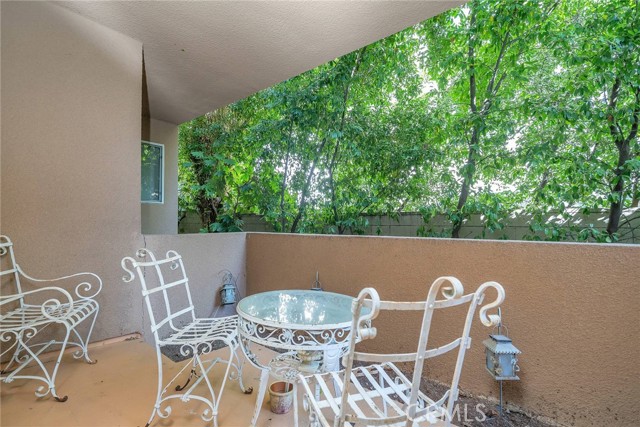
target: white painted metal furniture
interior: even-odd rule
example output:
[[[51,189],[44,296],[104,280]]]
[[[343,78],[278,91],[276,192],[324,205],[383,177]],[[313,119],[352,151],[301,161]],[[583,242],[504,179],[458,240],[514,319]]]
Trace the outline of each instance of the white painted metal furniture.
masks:
[[[361,291],[354,306],[352,329],[357,331],[358,340],[374,338],[377,330],[369,325],[381,310],[403,310],[423,312],[419,341],[415,352],[400,354],[380,354],[359,352],[355,351],[356,340],[350,340],[348,353],[345,357],[345,369],[341,372],[332,372],[298,377],[304,388],[305,408],[309,410],[310,425],[314,427],[373,426],[399,426],[412,427],[432,425],[449,425],[454,414],[454,405],[458,397],[458,385],[466,351],[471,345],[470,330],[476,310],[480,306],[479,318],[487,326],[498,325],[500,316],[493,314],[488,315],[487,311],[500,305],[504,299],[504,291],[501,285],[495,282],[488,282],[481,285],[476,292],[466,295],[460,281],[453,277],[440,277],[431,286],[426,301],[414,302],[397,302],[381,301],[374,288],[366,288]],[[433,398],[419,390],[425,360],[445,354],[457,348],[457,357],[450,388],[441,396]],[[468,308],[461,336],[447,344],[436,348],[429,348],[429,334],[434,312],[467,304]],[[490,288],[497,292],[497,298],[489,304],[482,306],[485,293]],[[413,363],[413,375],[409,379],[396,363]],[[363,307],[370,307],[372,312],[362,313]],[[366,365],[354,366],[354,362],[364,362]],[[315,393],[318,387],[322,393]]]
[[[156,415],[166,419],[171,413],[171,405],[161,408],[168,400],[178,399],[185,403],[192,399],[206,403],[207,407],[200,416],[205,422],[213,421],[213,425],[217,426],[218,409],[227,379],[237,379],[243,392],[251,393],[251,389],[245,389],[242,380],[242,364],[238,356],[237,315],[217,318],[196,318],[194,307],[182,258],[177,252],[171,250],[167,252],[165,259],[158,260],[150,250],[139,249],[136,255],[138,259],[126,256],[121,263],[122,267],[128,274],[122,279],[126,282],[134,281],[136,274],[140,282],[142,291],[149,317],[156,348],[158,371],[158,386],[156,399],[152,413],[146,425],[148,427]],[[181,356],[191,358],[180,371],[165,385],[163,381],[163,369],[161,348],[168,346],[179,346]],[[220,385],[216,393],[208,374],[218,362],[226,364],[226,369]],[[205,360],[204,356],[216,349],[227,345],[229,352],[228,358],[217,357]],[[190,365],[191,369],[185,384],[174,386],[175,393],[168,392],[170,387]],[[208,397],[196,395],[196,387],[203,382],[207,385]],[[194,376],[196,380],[187,388]]]
[[[84,358],[87,363],[94,364],[88,354],[88,345],[99,310],[99,306],[94,297],[101,291],[102,285],[101,279],[93,273],[80,273],[49,280],[36,279],[26,274],[16,262],[12,241],[6,236],[0,234],[0,282],[3,286],[0,296],[0,341],[2,345],[0,357],[11,354],[11,358],[0,374],[0,379],[7,384],[17,379],[32,379],[44,382],[44,386],[38,387],[35,393],[40,398],[50,393],[58,402],[67,401],[67,396],[60,397],[56,389],[55,383],[63,354],[68,346],[79,347],[73,354],[75,359]],[[42,353],[59,344],[60,348],[54,365],[48,368],[41,359]],[[66,289],[49,284],[58,283],[74,284],[74,296]],[[28,283],[45,283],[49,285],[30,290],[23,287]],[[37,373],[22,371],[32,363],[40,369]],[[55,327],[64,329],[61,339],[53,338],[57,332]],[[86,279],[78,284],[77,279]]]
[[[266,292],[252,295],[241,300],[237,307],[239,319],[239,332],[243,351],[252,364],[261,370],[261,377],[251,426],[255,426],[259,415],[270,375],[278,380],[290,382],[294,385],[294,424],[298,426],[297,378],[299,374],[309,374],[339,369],[339,359],[348,346],[351,327],[351,308],[354,298],[336,293],[305,290],[283,290]],[[251,343],[286,352],[275,357],[267,363],[260,362],[251,349]]]

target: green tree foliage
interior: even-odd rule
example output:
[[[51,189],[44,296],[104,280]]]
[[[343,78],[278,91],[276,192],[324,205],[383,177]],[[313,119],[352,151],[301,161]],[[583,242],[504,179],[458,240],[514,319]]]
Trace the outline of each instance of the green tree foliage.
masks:
[[[515,214],[528,214],[533,238],[615,241],[623,209],[638,205],[640,173],[638,126],[640,110],[640,13],[636,0],[476,0],[262,91],[246,99],[182,125],[180,135],[180,208],[198,211],[205,231],[234,231],[242,228],[241,214],[261,214],[278,232],[361,233],[366,225],[363,214],[398,214],[404,211],[421,211],[426,222],[420,234],[457,237],[470,215],[481,213],[486,231],[501,230]],[[563,228],[548,219],[552,210],[567,218],[577,211],[587,211],[608,210],[608,229],[603,233],[590,226]],[[437,214],[446,215],[451,225],[448,230],[436,230],[428,224]]]

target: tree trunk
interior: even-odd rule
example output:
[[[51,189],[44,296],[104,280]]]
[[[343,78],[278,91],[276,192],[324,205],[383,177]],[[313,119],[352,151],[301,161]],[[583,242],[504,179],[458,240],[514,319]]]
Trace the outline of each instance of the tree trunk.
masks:
[[[289,138],[287,145],[287,150],[285,160],[285,165],[282,183],[280,198],[281,233],[285,231],[286,222],[286,218],[284,210],[284,201],[285,197],[288,174],[290,156],[292,140],[293,132],[293,120],[290,127]]]
[[[351,85],[356,74],[360,66],[362,58],[367,48],[366,46],[359,51],[354,65],[350,73],[350,77],[346,84],[343,92],[341,117],[338,129],[339,135],[337,139],[329,166],[329,186],[331,194],[331,201],[335,224],[337,225],[339,221],[339,215],[337,209],[337,202],[334,175],[337,164],[337,160],[340,146],[340,142],[346,119],[347,106]],[[338,234],[343,234],[345,230],[344,227],[338,226]]]
[[[451,238],[459,238],[459,233],[461,229],[463,221],[462,214],[462,209],[465,205],[468,197],[473,177],[473,170],[475,169],[476,145],[478,141],[478,135],[477,128],[475,125],[472,132],[472,138],[469,147],[469,152],[467,161],[465,165],[465,172],[463,182],[458,200],[456,212],[458,216],[453,222],[452,234]]]
[[[322,142],[316,151],[315,156],[312,162],[306,178],[304,186],[302,192],[301,202],[299,207],[298,212],[293,222],[291,227],[290,232],[293,233],[297,232],[297,228],[299,223],[306,208],[307,198],[312,177],[313,177],[317,163],[327,141],[327,138],[324,138]]]
[[[615,170],[615,184],[613,190],[616,199],[611,203],[607,228],[607,233],[611,236],[618,231],[620,219],[623,210],[624,192],[624,185],[625,163],[630,159],[630,151],[628,142],[625,144],[623,140],[621,145],[616,142],[618,149],[618,159],[617,166]]]
[[[470,100],[469,104],[470,112],[473,121],[472,130],[472,134],[468,146],[469,151],[467,160],[463,169],[464,173],[463,180],[456,209],[456,218],[453,220],[451,238],[459,238],[459,233],[463,223],[462,210],[466,203],[472,183],[473,175],[473,170],[475,167],[475,156],[479,137],[478,132],[477,117],[478,111],[476,101],[476,96],[477,88],[475,70],[475,52],[473,38],[473,31],[476,21],[475,9],[472,9],[470,19],[470,26],[468,54],[469,68],[469,90]]]
[[[467,160],[463,168],[464,172],[463,180],[456,209],[456,218],[453,220],[451,238],[458,238],[463,221],[462,211],[467,201],[473,181],[477,162],[476,158],[479,151],[480,135],[482,128],[481,124],[488,114],[507,75],[506,71],[501,73],[501,66],[507,50],[511,45],[511,33],[508,29],[501,40],[499,53],[492,67],[491,76],[486,88],[480,110],[478,110],[477,97],[477,90],[474,37],[475,36],[476,16],[475,7],[471,4],[468,50],[467,56],[469,71],[470,116],[472,120],[472,134],[468,146],[469,151]]]
[[[625,138],[615,118],[614,113],[617,106],[618,98],[622,83],[620,78],[616,77],[613,85],[609,102],[609,113],[608,117],[610,132],[618,152],[618,159],[613,178],[614,183],[612,191],[614,197],[610,207],[607,229],[607,233],[611,238],[618,231],[620,219],[623,210],[624,196],[624,178],[629,176],[625,164],[631,158],[630,147],[630,143],[637,136],[640,111],[640,87],[635,90],[635,103],[632,115],[632,125],[629,133]]]

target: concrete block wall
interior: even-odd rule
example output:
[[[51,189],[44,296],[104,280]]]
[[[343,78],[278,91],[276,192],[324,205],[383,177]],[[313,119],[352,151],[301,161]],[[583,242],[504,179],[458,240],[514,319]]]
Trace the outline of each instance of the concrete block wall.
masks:
[[[429,224],[425,224],[421,215],[417,213],[403,213],[396,219],[385,215],[379,216],[365,216],[369,224],[365,229],[364,235],[379,236],[417,237],[419,228],[424,226],[428,230],[432,230],[437,233],[443,233],[451,229],[451,225],[444,216],[440,215],[432,219]],[[529,228],[530,217],[513,215],[504,229],[492,232],[485,230],[484,238],[495,240],[529,240],[525,237],[536,235],[544,240],[544,234],[540,232],[534,233]],[[636,208],[628,210],[620,228],[620,243],[640,243],[640,210]],[[591,224],[600,231],[606,231],[607,212],[598,212],[587,215],[576,213],[570,224],[586,227]],[[243,232],[274,232],[273,227],[257,215],[245,215],[241,218],[244,222]],[[479,215],[473,215],[463,226],[460,233],[461,238],[483,238],[483,223]],[[201,227],[198,215],[189,211],[179,225],[179,232],[184,234],[198,233]],[[558,214],[550,213],[550,217],[557,218]]]

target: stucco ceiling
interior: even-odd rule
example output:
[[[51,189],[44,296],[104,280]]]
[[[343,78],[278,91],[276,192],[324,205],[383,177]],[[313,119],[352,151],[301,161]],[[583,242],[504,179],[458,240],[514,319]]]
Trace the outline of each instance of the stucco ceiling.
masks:
[[[424,0],[420,1],[302,1],[292,2],[270,1],[243,2],[239,1],[106,1],[65,1],[57,3],[79,14],[143,42],[150,112],[151,117],[173,123],[181,123],[225,105],[408,27],[448,9],[463,4],[463,0]]]

